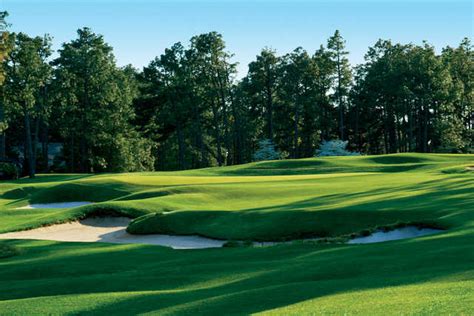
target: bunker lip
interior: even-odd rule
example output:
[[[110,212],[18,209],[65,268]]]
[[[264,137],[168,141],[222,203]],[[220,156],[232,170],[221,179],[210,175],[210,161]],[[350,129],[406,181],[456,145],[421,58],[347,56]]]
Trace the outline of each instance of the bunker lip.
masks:
[[[74,202],[65,202],[45,203],[33,203],[26,206],[15,208],[18,209],[36,209],[57,208],[72,208],[91,204],[94,202],[84,201],[76,201]]]
[[[80,220],[67,223],[53,225],[22,231],[0,234],[0,239],[30,239],[47,240],[69,242],[99,242],[121,244],[139,244],[158,245],[168,247],[175,249],[190,249],[219,248],[225,246],[228,241],[204,237],[196,235],[166,235],[162,234],[134,235],[127,233],[126,228],[132,219],[125,217],[90,217]],[[354,244],[375,243],[387,241],[418,237],[442,232],[444,230],[429,228],[421,228],[413,225],[394,229],[389,231],[383,230],[378,230],[368,236],[358,237],[347,241],[348,244]],[[257,247],[261,247],[285,244],[290,244],[294,242],[319,242],[324,240],[324,238],[307,238],[288,241],[250,242],[250,244]],[[242,246],[245,242],[236,242]]]
[[[225,241],[218,240],[196,236],[151,235],[133,235],[126,232],[126,228],[132,219],[125,217],[90,217],[78,221],[42,227],[24,231],[0,234],[0,239],[30,239],[47,240],[69,242],[100,242],[122,244],[141,244],[158,245],[170,247],[174,249],[189,249],[212,248],[218,248],[222,247]]]
[[[357,244],[376,243],[388,241],[406,239],[436,234],[445,231],[441,229],[422,227],[412,225],[401,227],[390,230],[377,230],[369,235],[367,236],[362,236],[351,239],[346,243],[353,244]]]

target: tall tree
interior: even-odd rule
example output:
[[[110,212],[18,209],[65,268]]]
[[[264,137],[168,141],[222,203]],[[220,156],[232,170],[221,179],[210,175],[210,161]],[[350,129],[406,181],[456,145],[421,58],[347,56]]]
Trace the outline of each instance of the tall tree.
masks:
[[[232,128],[231,124],[232,120],[231,116],[234,111],[233,85],[233,81],[236,71],[236,64],[229,61],[232,55],[226,51],[226,46],[221,34],[214,32],[203,34],[191,38],[191,46],[188,54],[193,73],[195,91],[199,96],[200,100],[205,104],[204,108],[210,109],[211,117],[211,122],[216,149],[215,156],[219,167],[225,164],[232,164],[232,159],[234,152],[232,145]]]
[[[278,107],[279,112],[277,117],[278,133],[277,143],[279,148],[289,152],[291,158],[296,158],[312,156],[316,145],[319,141],[319,123],[321,111],[317,107],[317,100],[320,94],[317,84],[318,73],[318,69],[314,61],[304,49],[298,48],[291,53],[284,56],[282,60],[281,72],[278,83],[278,98],[279,102]]]
[[[276,94],[276,83],[278,74],[279,60],[274,51],[269,49],[263,49],[254,62],[249,63],[249,68],[246,80],[248,81],[247,87],[250,88],[248,92],[252,94],[261,109],[261,115],[264,120],[264,137],[273,141],[274,133],[274,109]]]
[[[347,99],[347,98],[351,83],[351,71],[348,59],[347,58],[348,53],[345,49],[345,41],[338,30],[336,30],[333,36],[329,38],[327,46],[332,55],[332,59],[334,63],[336,72],[335,75],[334,99],[336,100],[339,112],[339,135],[342,141],[345,139],[345,128],[344,123]]]
[[[11,34],[14,45],[9,54],[8,61],[6,65],[6,76],[5,93],[10,112],[15,112],[17,116],[22,118],[25,138],[24,149],[24,158],[27,163],[28,175],[33,178],[36,172],[36,155],[40,124],[42,120],[46,120],[48,115],[47,104],[42,97],[42,92],[50,77],[51,69],[47,61],[47,59],[51,53],[49,36],[32,38],[22,32],[18,34]]]
[[[185,50],[181,43],[176,43],[171,48],[167,48],[164,54],[150,63],[144,70],[144,77],[147,81],[151,94],[151,98],[157,98],[157,103],[151,102],[154,110],[148,123],[148,129],[152,130],[157,140],[161,142],[171,140],[177,144],[177,154],[173,160],[178,162],[177,169],[186,169],[187,165],[186,156],[188,156],[187,134],[189,134],[190,115],[187,115],[192,105],[190,97],[192,87],[188,84],[186,68]],[[170,157],[170,155],[163,152],[164,157]]]
[[[149,155],[151,148],[145,145],[146,150],[134,154],[128,146],[138,146],[142,141],[130,123],[134,116],[132,102],[137,92],[134,81],[135,77],[129,75],[130,70],[117,69],[110,45],[106,44],[102,36],[94,33],[88,28],[78,29],[78,38],[64,45],[59,51],[59,57],[53,62],[56,67],[55,77],[56,85],[63,88],[58,89],[62,115],[61,119],[64,123],[61,133],[66,140],[66,150],[71,172],[77,170],[82,172],[101,171],[117,171],[122,170],[133,171],[150,168],[151,159]],[[124,160],[128,164],[120,165],[115,162]]]
[[[5,78],[5,73],[4,64],[8,55],[8,53],[11,49],[12,43],[7,29],[8,25],[6,21],[6,17],[8,16],[8,12],[0,12],[0,159],[4,159],[6,157],[5,146],[5,131],[7,128],[7,124],[5,114],[5,99],[3,85]]]
[[[470,148],[474,147],[474,53],[473,46],[468,38],[462,40],[459,46],[455,48],[447,47],[443,49],[442,56],[444,65],[449,71],[452,80],[452,84],[449,93],[452,104],[451,110],[444,117],[444,123],[439,127],[444,129],[442,136],[442,146],[446,148],[458,149],[466,152]]]
[[[321,135],[324,140],[329,140],[334,137],[333,132],[334,128],[338,125],[334,123],[334,112],[330,97],[330,92],[334,83],[334,79],[333,75],[335,71],[335,66],[332,60],[332,53],[321,45],[312,57],[317,71],[316,83],[318,91],[317,103],[320,114],[320,121]]]

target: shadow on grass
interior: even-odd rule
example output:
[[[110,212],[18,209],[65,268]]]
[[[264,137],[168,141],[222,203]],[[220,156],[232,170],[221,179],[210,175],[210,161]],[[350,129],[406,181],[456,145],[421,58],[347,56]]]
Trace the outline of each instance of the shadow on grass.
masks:
[[[7,282],[0,285],[10,287],[0,292],[2,299],[10,299],[45,296],[72,294],[128,292],[131,297],[111,300],[94,310],[92,314],[119,313],[135,314],[150,312],[190,314],[230,314],[234,313],[249,314],[289,305],[315,298],[352,291],[421,283],[465,273],[471,269],[472,255],[465,252],[470,248],[469,236],[462,235],[455,237],[420,238],[415,240],[394,242],[376,245],[348,246],[285,245],[267,248],[225,249],[190,251],[171,251],[162,248],[145,246],[124,249],[119,246],[89,246],[60,243],[30,248],[30,256],[41,260],[30,262],[12,258],[2,268],[0,274]],[[89,314],[90,310],[84,309],[80,314]],[[43,250],[52,253],[44,258]],[[29,242],[14,242],[20,246]],[[71,296],[68,301],[75,302]]]
[[[94,176],[94,174],[41,174],[32,179],[27,177],[16,180],[6,180],[0,181],[1,183],[18,184],[33,184],[55,182],[61,182],[78,180]]]

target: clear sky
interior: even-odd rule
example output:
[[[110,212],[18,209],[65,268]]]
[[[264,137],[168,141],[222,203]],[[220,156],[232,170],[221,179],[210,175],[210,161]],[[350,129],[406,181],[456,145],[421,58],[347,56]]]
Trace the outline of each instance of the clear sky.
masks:
[[[229,51],[235,54],[234,61],[238,61],[240,76],[245,74],[247,67],[263,47],[272,47],[279,54],[284,54],[300,46],[313,53],[338,28],[346,40],[351,63],[361,63],[367,48],[381,38],[403,43],[420,43],[425,39],[439,50],[446,45],[456,46],[463,37],[473,37],[473,0],[331,0],[195,0],[57,0],[0,0],[0,9],[9,11],[13,31],[22,31],[32,35],[50,34],[54,40],[54,49],[59,48],[62,43],[76,37],[75,32],[78,28],[86,26],[103,35],[108,43],[112,45],[119,65],[132,64],[139,69],[174,43],[179,41],[186,43],[194,35],[215,30],[223,34]]]

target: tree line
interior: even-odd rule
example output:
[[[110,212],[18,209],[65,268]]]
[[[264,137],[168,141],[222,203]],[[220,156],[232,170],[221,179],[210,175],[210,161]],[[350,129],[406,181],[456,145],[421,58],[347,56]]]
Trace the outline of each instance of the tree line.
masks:
[[[16,160],[23,156],[24,172],[32,176],[37,172],[117,172],[151,170],[175,170],[240,164],[252,161],[262,141],[273,146],[283,158],[312,157],[322,141],[338,139],[348,141],[351,150],[369,154],[408,152],[472,152],[474,133],[474,108],[473,95],[474,55],[471,42],[466,38],[456,47],[445,47],[439,55],[431,45],[398,44],[387,40],[380,40],[369,48],[363,64],[351,67],[343,38],[337,30],[314,54],[300,47],[284,55],[277,55],[274,50],[266,48],[249,64],[246,76],[238,80],[233,55],[227,51],[222,34],[212,32],[195,36],[185,45],[177,43],[168,48],[141,70],[117,66],[111,46],[89,28],[78,29],[76,38],[62,45],[52,60],[51,39],[47,36],[31,37],[23,33],[2,32],[0,47],[0,160]],[[48,164],[48,146],[49,142],[61,142],[63,146],[59,161],[52,166]]]

